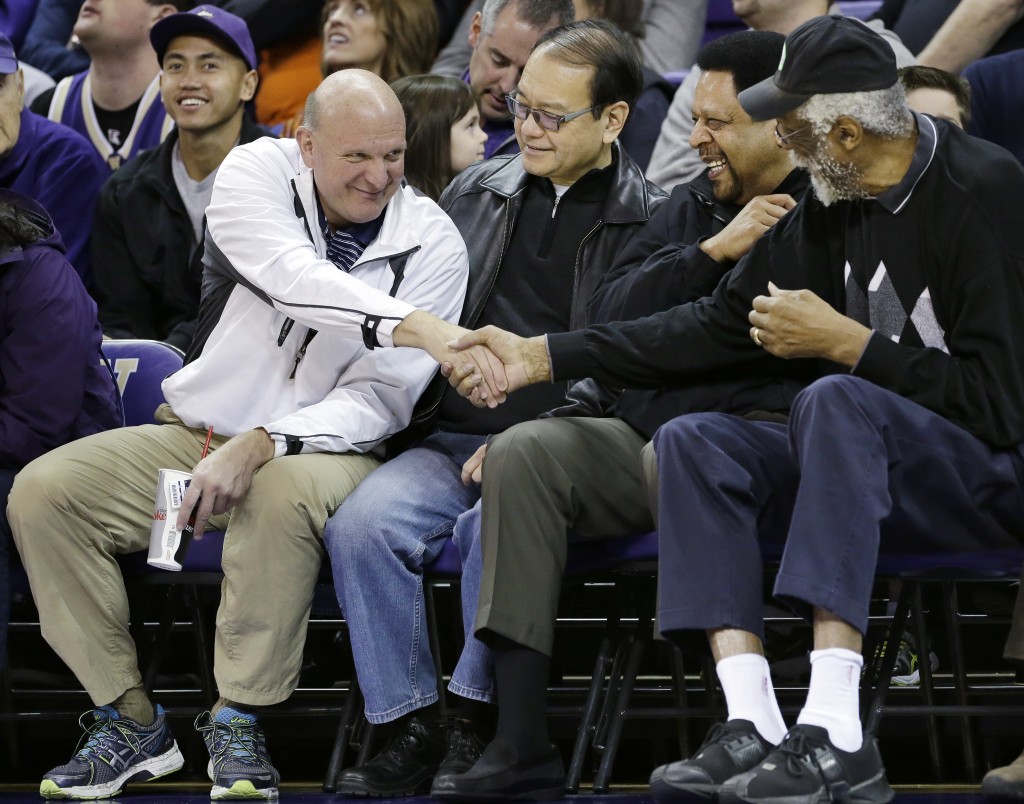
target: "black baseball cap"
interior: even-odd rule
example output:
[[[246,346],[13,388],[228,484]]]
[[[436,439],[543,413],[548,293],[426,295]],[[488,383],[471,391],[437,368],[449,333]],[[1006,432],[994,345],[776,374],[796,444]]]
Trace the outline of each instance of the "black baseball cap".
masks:
[[[164,17],[155,23],[150,30],[150,39],[161,64],[170,41],[178,36],[192,34],[210,37],[223,42],[253,70],[257,68],[257,55],[247,25],[243,19],[223,9],[208,5],[200,5],[189,11],[176,13]]]
[[[895,55],[889,43],[861,21],[850,17],[824,14],[801,24],[786,37],[778,70],[774,75],[739,93],[738,98],[741,107],[755,120],[766,120],[782,116],[803,104],[814,95],[872,91],[889,88],[897,84],[898,76]]]

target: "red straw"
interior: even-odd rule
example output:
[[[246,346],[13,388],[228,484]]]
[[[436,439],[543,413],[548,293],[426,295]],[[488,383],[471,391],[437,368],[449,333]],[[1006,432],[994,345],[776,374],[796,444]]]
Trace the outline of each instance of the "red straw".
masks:
[[[193,537],[194,529],[199,507],[201,502],[201,494],[193,508],[183,532],[184,536],[182,544],[186,550],[189,542]],[[213,426],[209,426],[200,460],[207,456],[210,443],[213,433]],[[184,560],[184,552],[182,551],[180,562]],[[179,550],[183,550],[180,545]]]
[[[213,433],[213,426],[211,425],[208,429],[203,449],[201,455],[201,460],[207,456],[209,447]]]

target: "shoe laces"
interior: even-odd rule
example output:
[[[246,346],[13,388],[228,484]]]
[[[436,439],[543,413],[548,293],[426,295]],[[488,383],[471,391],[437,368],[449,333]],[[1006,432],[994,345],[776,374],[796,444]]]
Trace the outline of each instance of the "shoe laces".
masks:
[[[788,736],[777,749],[786,756],[787,769],[790,774],[796,776],[802,776],[807,769],[803,759],[807,759],[820,770],[813,748],[807,745],[807,737],[802,731]]]
[[[215,765],[222,763],[228,759],[238,759],[248,763],[253,760],[262,764],[261,737],[260,729],[255,721],[248,725],[235,725],[216,721],[207,712],[197,718],[195,726],[209,742],[211,755]],[[206,720],[202,722],[205,714]]]
[[[449,755],[454,752],[465,753],[469,758],[478,759],[481,754],[481,742],[469,728],[464,728],[461,724],[457,723],[448,731],[447,738],[447,747]]]
[[[700,747],[698,749],[695,755],[698,754],[706,748],[719,741],[726,730],[726,725],[722,722],[717,722],[712,726]]]
[[[135,754],[141,753],[142,745],[134,729],[129,724],[118,718],[113,717],[110,711],[101,707],[84,713],[80,716],[79,723],[84,732],[75,753],[78,758],[86,760],[92,755],[100,753],[119,741],[118,734],[130,746]],[[91,717],[93,722],[86,722]]]
[[[402,749],[407,748],[411,750],[415,750],[418,744],[423,742],[423,738],[415,732],[418,730],[414,727],[405,729],[392,739],[386,750],[380,755],[380,759],[389,758],[397,762],[399,760]]]
[[[833,801],[832,789],[828,778],[818,759],[815,741],[809,739],[808,735],[802,732],[788,735],[778,749],[786,758],[787,771],[793,776],[800,777],[810,770],[807,763],[811,764],[824,785],[828,801]]]
[[[896,665],[895,666],[897,670],[903,670],[907,672],[913,672],[917,667],[919,661],[917,651],[905,643],[901,643],[900,651],[897,657]]]

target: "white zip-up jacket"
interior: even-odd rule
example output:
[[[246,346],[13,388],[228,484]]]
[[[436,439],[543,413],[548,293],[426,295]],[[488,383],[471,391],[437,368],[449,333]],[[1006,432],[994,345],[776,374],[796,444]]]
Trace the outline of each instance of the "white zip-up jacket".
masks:
[[[186,425],[231,437],[257,427],[265,427],[276,444],[276,456],[306,452],[367,452],[408,424],[415,403],[438,367],[425,352],[409,347],[390,348],[392,330],[408,313],[421,308],[453,323],[459,320],[467,285],[468,265],[465,245],[455,225],[435,203],[404,186],[389,200],[380,232],[347,274],[326,259],[312,173],[303,163],[296,141],[265,138],[234,148],[219,168],[207,217],[202,304],[197,335],[185,366],[162,383],[166,400]],[[404,263],[404,271],[395,289],[396,269]],[[302,353],[311,328],[318,332]]]

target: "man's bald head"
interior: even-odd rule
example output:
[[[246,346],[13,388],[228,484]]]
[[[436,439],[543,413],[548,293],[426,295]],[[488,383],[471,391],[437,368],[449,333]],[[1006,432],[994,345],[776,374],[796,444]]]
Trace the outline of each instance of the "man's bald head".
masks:
[[[315,187],[328,223],[336,228],[369,222],[378,217],[401,185],[406,145],[404,111],[392,89],[378,75],[359,69],[345,69],[326,77],[308,98],[303,125],[295,132],[303,162],[312,170]]]
[[[404,129],[404,113],[398,98],[388,84],[374,73],[360,69],[345,69],[327,76],[309,96],[304,111],[303,126],[315,132],[325,120],[328,124],[357,115],[364,119],[378,120],[382,123],[389,123],[400,120]]]

